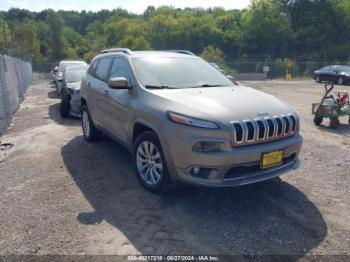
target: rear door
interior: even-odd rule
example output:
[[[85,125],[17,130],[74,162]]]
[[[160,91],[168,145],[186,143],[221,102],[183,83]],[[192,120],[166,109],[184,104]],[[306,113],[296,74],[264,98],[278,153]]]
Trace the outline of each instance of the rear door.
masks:
[[[83,81],[82,85],[83,85],[86,90],[85,92],[84,90],[84,95],[87,102],[88,107],[90,115],[92,118],[94,123],[98,125],[99,123],[98,118],[97,120],[95,116],[96,100],[96,93],[97,91],[93,87],[95,82],[94,78],[98,63],[99,63],[99,59],[95,59],[90,66],[87,72],[86,77]]]
[[[101,127],[106,128],[108,125],[106,113],[106,100],[108,97],[108,91],[107,79],[113,57],[103,57],[100,58],[95,71],[94,77],[91,78],[91,81],[87,83],[88,86],[90,82],[90,87],[91,92],[90,94],[93,107],[93,116],[92,116],[94,123]],[[90,106],[89,109],[90,111]]]
[[[337,81],[341,68],[339,66],[332,66],[332,71],[330,75],[330,81],[334,82],[338,82]]]

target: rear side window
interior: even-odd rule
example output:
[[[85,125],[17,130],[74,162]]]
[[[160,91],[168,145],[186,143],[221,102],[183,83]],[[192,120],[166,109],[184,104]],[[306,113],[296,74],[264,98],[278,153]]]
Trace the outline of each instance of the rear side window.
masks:
[[[89,68],[88,73],[89,75],[94,76],[95,74],[96,69],[99,61],[99,59],[96,59],[91,65]]]
[[[112,61],[112,57],[107,57],[109,58],[104,58],[100,59],[99,64],[98,62],[97,68],[95,74],[95,78],[96,78],[102,81],[106,82],[109,71],[110,66]]]

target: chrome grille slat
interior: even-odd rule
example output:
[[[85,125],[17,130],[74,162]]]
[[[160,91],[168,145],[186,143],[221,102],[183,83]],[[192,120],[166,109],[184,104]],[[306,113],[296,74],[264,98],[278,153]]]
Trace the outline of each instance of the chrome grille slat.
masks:
[[[249,120],[244,120],[243,123],[244,121],[245,131],[246,129],[245,134],[245,142],[250,143],[254,142],[256,137],[256,129],[254,123],[253,125],[253,121]],[[249,129],[250,125],[248,124],[251,124],[253,128],[253,134],[251,139],[249,138],[250,132],[250,127]]]
[[[275,136],[276,124],[273,119],[274,118],[268,118],[266,121],[268,126],[267,135],[267,139],[272,138]],[[270,129],[271,129],[272,135],[270,135]],[[269,122],[270,124],[271,122],[271,127],[270,126]]]
[[[257,127],[257,131],[256,134],[257,132],[256,140],[261,140],[265,139],[266,127],[264,123],[263,119],[254,119],[254,123],[255,122]],[[260,129],[264,130],[263,131],[262,137],[260,137]],[[262,124],[262,129],[259,124],[259,123]]]
[[[264,128],[265,126],[264,138],[265,140],[268,139],[269,125],[268,127],[267,119],[269,119],[265,117],[263,120]]]
[[[232,121],[231,126],[233,129],[233,146],[251,145],[250,144],[267,142],[280,139],[291,136],[296,132],[298,123],[298,118],[293,114],[289,114],[285,115],[277,115],[269,117],[250,119],[246,119],[242,121]],[[270,129],[272,130],[270,135]]]

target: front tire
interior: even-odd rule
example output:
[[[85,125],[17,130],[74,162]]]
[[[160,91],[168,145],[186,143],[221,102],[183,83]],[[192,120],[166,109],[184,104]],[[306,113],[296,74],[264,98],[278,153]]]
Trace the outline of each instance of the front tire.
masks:
[[[68,116],[70,112],[70,97],[64,94],[61,94],[61,99],[60,112],[62,117],[68,117]]]
[[[321,79],[319,75],[317,75],[315,79],[315,80],[317,83],[321,83]]]
[[[314,120],[314,124],[317,126],[321,125],[322,121],[323,121],[323,117],[317,116],[315,116],[313,122]]]
[[[94,125],[90,115],[88,109],[86,105],[82,105],[81,116],[81,120],[82,128],[85,140],[92,142],[97,140],[101,138],[102,134]]]
[[[162,193],[169,190],[171,187],[171,181],[168,172],[165,158],[163,154],[161,146],[157,136],[153,131],[146,131],[139,136],[136,140],[134,144],[134,152],[133,156],[136,173],[138,179],[142,186],[148,190],[154,193]]]

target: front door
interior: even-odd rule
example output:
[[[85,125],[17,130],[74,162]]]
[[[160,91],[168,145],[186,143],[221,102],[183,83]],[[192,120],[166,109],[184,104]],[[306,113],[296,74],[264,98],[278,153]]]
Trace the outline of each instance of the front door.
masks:
[[[128,137],[128,128],[130,125],[131,111],[129,107],[131,98],[133,93],[131,90],[121,89],[113,89],[109,88],[108,92],[109,96],[106,107],[108,108],[110,112],[107,116],[108,126],[108,130],[112,132],[116,136],[123,141],[127,141]],[[131,76],[128,63],[126,59],[122,57],[116,56],[113,61],[110,72],[109,79],[117,77],[123,77],[127,79],[129,86],[132,86]]]

